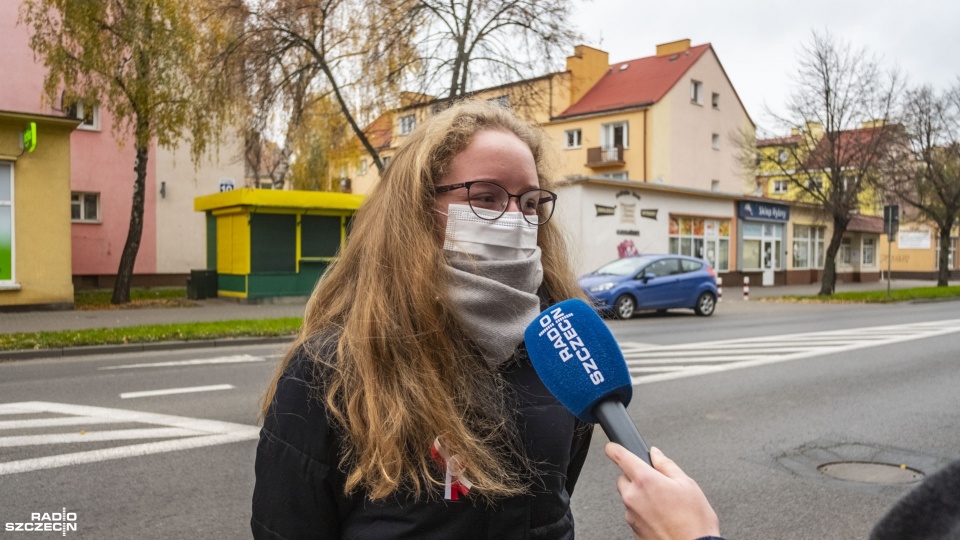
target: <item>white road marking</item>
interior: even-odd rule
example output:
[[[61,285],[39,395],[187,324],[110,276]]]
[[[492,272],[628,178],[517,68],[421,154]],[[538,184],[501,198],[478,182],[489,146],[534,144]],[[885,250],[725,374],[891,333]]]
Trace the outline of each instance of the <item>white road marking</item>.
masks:
[[[0,412],[7,414],[59,414],[79,418],[78,424],[91,423],[137,423],[159,426],[148,429],[117,430],[98,432],[63,434],[49,434],[30,436],[0,437],[0,447],[32,445],[51,445],[98,439],[103,441],[114,440],[171,437],[178,437],[170,440],[115,447],[97,450],[78,452],[0,463],[0,476],[25,472],[182,450],[256,439],[259,433],[259,427],[233,423],[128,410],[45,402],[0,403]],[[21,422],[35,422],[42,419],[32,419]]]
[[[46,427],[67,426],[112,423],[121,423],[121,420],[105,418],[87,417],[64,417],[62,418],[40,418],[25,420],[20,420],[0,421],[0,430],[7,429],[22,429]]]
[[[656,382],[768,364],[920,339],[960,332],[960,319],[786,335],[704,342],[667,346],[649,346],[632,342],[623,342],[621,346],[635,385]]]
[[[204,433],[178,428],[154,428],[150,429],[128,429],[104,431],[89,431],[82,433],[70,433],[41,435],[0,437],[0,447],[9,447],[30,446],[54,444],[63,444],[120,440],[153,439],[204,435]]]
[[[226,384],[214,385],[165,389],[145,391],[129,392],[119,394],[120,399],[124,399],[180,394],[232,389],[235,387],[227,383]]]
[[[189,366],[202,365],[225,364],[259,362],[263,362],[267,358],[248,355],[237,355],[231,356],[201,359],[174,361],[134,364],[109,366],[98,368],[100,370],[107,370],[128,369],[158,367]]]

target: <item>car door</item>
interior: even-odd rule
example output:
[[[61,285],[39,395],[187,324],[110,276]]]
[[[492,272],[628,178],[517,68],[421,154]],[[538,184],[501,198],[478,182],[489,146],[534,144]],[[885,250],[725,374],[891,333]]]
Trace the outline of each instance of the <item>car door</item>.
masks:
[[[705,277],[703,270],[704,264],[698,261],[684,259],[680,259],[680,263],[682,272],[678,277],[679,279],[677,287],[677,300],[679,304],[675,307],[690,307],[695,303],[698,290]]]
[[[639,291],[638,302],[640,308],[659,309],[665,309],[670,306],[676,293],[676,285],[678,281],[679,265],[677,258],[664,258],[653,262],[644,269],[638,284]]]

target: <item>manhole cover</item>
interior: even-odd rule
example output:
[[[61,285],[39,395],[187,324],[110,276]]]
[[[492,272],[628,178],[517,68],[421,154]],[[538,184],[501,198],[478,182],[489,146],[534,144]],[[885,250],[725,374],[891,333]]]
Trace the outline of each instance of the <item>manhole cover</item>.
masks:
[[[842,480],[878,484],[906,484],[923,480],[924,474],[920,471],[903,465],[869,462],[835,462],[821,465],[817,468],[822,474]]]

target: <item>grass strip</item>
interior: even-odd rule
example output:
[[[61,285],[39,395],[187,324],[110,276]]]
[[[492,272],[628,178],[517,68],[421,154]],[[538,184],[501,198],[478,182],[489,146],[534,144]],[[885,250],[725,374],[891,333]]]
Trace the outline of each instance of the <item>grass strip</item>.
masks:
[[[950,286],[948,287],[922,287],[891,290],[888,296],[886,289],[870,291],[836,293],[831,296],[787,296],[779,297],[779,300],[802,302],[842,303],[888,303],[918,300],[932,300],[939,299],[960,298],[960,286]]]
[[[77,330],[45,332],[31,332],[0,334],[0,350],[46,349],[51,348],[116,344],[201,340],[236,337],[261,337],[294,335],[299,329],[303,319],[299,317],[284,318],[185,323]]]
[[[74,293],[74,308],[78,310],[106,310],[127,309],[149,307],[188,307],[197,306],[198,304],[187,299],[187,292],[185,287],[159,287],[155,288],[132,288],[130,292],[131,301],[127,304],[115,305],[111,303],[112,289],[81,290]]]

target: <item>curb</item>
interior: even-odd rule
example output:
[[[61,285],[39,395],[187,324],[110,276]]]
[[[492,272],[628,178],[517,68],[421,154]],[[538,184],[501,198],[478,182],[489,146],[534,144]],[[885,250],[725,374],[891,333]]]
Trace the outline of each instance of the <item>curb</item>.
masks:
[[[236,338],[226,338],[206,340],[156,342],[125,344],[85,346],[20,350],[0,351],[0,362],[12,360],[82,356],[139,352],[147,352],[213,348],[252,345],[274,344],[289,343],[295,335],[283,336]]]

